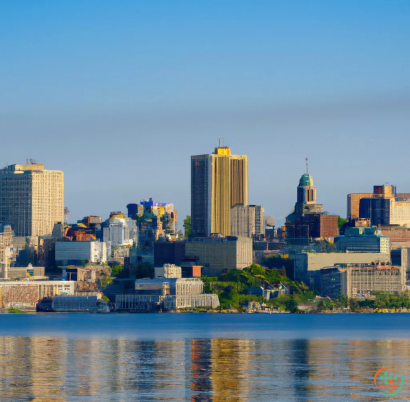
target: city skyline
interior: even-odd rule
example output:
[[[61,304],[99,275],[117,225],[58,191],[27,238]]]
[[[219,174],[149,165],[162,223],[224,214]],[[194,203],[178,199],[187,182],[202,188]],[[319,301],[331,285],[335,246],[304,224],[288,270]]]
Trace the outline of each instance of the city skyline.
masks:
[[[69,210],[69,217],[68,221],[72,223],[79,221],[86,216],[93,215],[104,217],[109,216],[111,212],[120,211],[123,213],[127,213],[127,204],[132,203],[138,203],[152,196],[150,194],[146,195],[142,190],[141,195],[137,200],[136,196],[133,200],[118,200],[115,207],[110,207],[106,210],[98,209],[92,209],[92,207],[88,206],[87,212],[80,212],[86,210],[79,207],[73,211],[77,214],[74,217],[72,213],[72,208],[66,194],[69,193],[75,192],[75,189],[68,189],[64,181],[64,195],[65,205]],[[271,215],[275,217],[277,227],[284,225],[286,220],[286,216],[278,215],[272,207],[270,202],[262,201],[260,204],[265,210],[265,215]],[[347,194],[339,194],[342,201],[338,204],[344,204],[342,209],[338,211],[332,210],[330,208],[326,207],[328,213],[332,214],[337,214],[343,218],[347,217],[346,197],[354,192],[348,190]],[[376,181],[375,183],[364,183],[366,189],[359,188],[358,193],[371,194],[374,186],[381,186],[388,184],[397,187],[395,181],[382,183]],[[296,198],[294,191],[298,178],[293,182],[287,183],[286,187],[291,188],[290,192],[294,199],[289,206],[289,214],[293,209],[293,205]],[[179,213],[178,228],[183,230],[182,223],[186,216],[191,216],[190,204],[188,205],[188,209],[186,213],[182,209],[182,213]],[[173,200],[178,197],[173,196],[178,192],[176,191],[163,196],[158,196],[158,198],[161,202],[165,201],[175,203]],[[5,166],[4,168],[15,165],[21,165],[21,163],[16,162]],[[321,191],[320,196],[320,201],[321,201],[327,198]],[[403,192],[401,187],[397,190],[399,194],[408,194]],[[28,159],[26,157],[24,164],[27,164]],[[285,194],[285,198],[289,198],[289,194]],[[315,174],[311,175],[315,177],[315,183],[317,183]],[[62,170],[58,168],[54,169],[49,170]],[[249,197],[250,201],[252,198],[251,193]],[[251,187],[251,182],[249,179],[249,186]],[[256,204],[249,201],[249,204]],[[332,190],[333,193],[333,190],[338,187],[336,186]],[[40,162],[34,161],[35,164]],[[266,212],[267,207],[269,212]],[[190,201],[190,194],[188,202]],[[66,172],[63,171],[65,176]],[[44,164],[42,160],[41,164]]]
[[[11,400],[213,400],[373,400],[400,394],[398,398],[410,400],[410,390],[404,386],[410,377],[409,315],[410,311],[410,182],[407,170],[410,127],[410,0],[354,0],[200,1],[72,0],[44,1],[0,0],[0,347],[0,395]]]

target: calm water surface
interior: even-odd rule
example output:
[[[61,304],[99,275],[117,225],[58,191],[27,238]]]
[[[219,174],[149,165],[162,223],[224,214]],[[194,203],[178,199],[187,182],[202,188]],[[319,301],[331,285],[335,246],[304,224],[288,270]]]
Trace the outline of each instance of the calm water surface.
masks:
[[[114,314],[106,315],[84,314],[34,314],[18,315],[0,314],[0,401],[252,401],[359,401],[410,400],[410,314],[281,315],[157,314]],[[382,396],[374,386],[373,379],[376,370],[389,365],[402,372],[405,382],[400,394],[389,398]]]

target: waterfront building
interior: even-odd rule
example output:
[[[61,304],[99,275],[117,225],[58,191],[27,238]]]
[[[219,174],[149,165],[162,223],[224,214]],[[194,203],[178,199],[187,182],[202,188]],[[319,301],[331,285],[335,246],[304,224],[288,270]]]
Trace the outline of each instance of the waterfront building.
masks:
[[[285,265],[286,269],[286,273],[288,277],[294,280],[304,281],[309,287],[316,288],[320,288],[320,283],[318,275],[321,269],[338,264],[356,264],[365,263],[369,264],[373,262],[386,264],[390,263],[390,253],[372,253],[352,252],[342,253],[344,252],[330,253],[302,252],[290,253],[288,257],[291,263]]]
[[[145,311],[154,311],[160,308],[167,310],[175,310],[184,308],[199,307],[208,307],[215,308],[219,306],[219,300],[217,294],[203,294],[203,282],[198,278],[160,278],[158,279],[140,279],[135,281],[135,293],[130,295],[122,294],[116,295],[116,310]]]
[[[191,211],[192,233],[192,237],[208,237],[213,233],[218,233],[228,237],[231,233],[231,226],[230,222],[231,214],[231,208],[238,204],[248,206],[248,156],[244,155],[232,155],[230,148],[224,146],[216,148],[213,154],[208,154],[191,156]]]
[[[64,222],[64,176],[62,171],[53,171],[44,169],[44,164],[31,163],[24,165],[10,165],[0,170],[0,224],[10,224],[16,236],[34,236],[51,235],[55,222]]]
[[[193,295],[172,296],[170,295],[166,296],[163,301],[163,305],[165,310],[174,310],[186,308],[195,308],[204,307],[216,309],[220,306],[218,295],[214,294],[195,294]]]
[[[350,298],[363,297],[374,291],[381,291],[396,294],[402,294],[406,289],[406,268],[388,265],[374,264],[338,264],[332,267],[325,268],[320,271],[321,281],[321,292],[323,296],[327,296],[334,298],[340,295],[344,295]]]
[[[163,278],[159,279],[139,279],[135,281],[135,294],[152,294],[165,295],[169,294],[178,296],[192,294],[202,294],[203,290],[203,283],[201,279],[197,278]]]
[[[109,312],[110,310],[107,303],[101,300],[96,296],[90,295],[92,296],[54,296],[52,299],[52,310],[56,312]]]
[[[264,210],[261,206],[253,205],[236,205],[231,208],[231,236],[242,236],[254,238],[260,235],[264,235]]]
[[[338,235],[338,216],[334,215],[329,215],[323,211],[323,206],[317,203],[317,190],[314,185],[313,178],[307,173],[301,176],[297,190],[297,201],[293,212],[286,217],[286,237],[290,243],[293,239],[324,239],[333,238]]]
[[[193,238],[188,240],[185,245],[185,252],[187,257],[193,257],[197,259],[197,264],[203,266],[203,275],[216,276],[220,275],[225,269],[242,269],[250,266],[253,262],[252,243],[252,239],[247,237],[231,236],[224,237],[222,236],[214,236],[209,238]]]
[[[115,311],[143,312],[158,311],[163,300],[165,296],[159,295],[123,294],[115,294]]]
[[[56,295],[74,295],[74,281],[55,281],[33,280],[28,281],[0,281],[0,307],[5,309],[14,308],[24,310],[35,310],[38,300],[47,297],[52,297]]]
[[[80,264],[84,260],[91,263],[103,263],[107,262],[107,250],[105,242],[97,241],[57,241],[55,244],[55,261],[62,265],[73,265]]]
[[[345,234],[335,237],[335,244],[338,251],[349,252],[360,252],[383,253],[390,253],[390,242],[389,238],[382,235],[382,231],[375,227],[349,227],[345,229]]]

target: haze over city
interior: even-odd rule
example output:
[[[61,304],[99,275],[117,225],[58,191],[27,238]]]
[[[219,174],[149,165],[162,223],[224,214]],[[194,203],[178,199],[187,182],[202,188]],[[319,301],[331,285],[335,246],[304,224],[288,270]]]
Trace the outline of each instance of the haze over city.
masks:
[[[0,1],[0,400],[85,401],[311,401],[379,400],[388,396],[410,401],[410,183],[408,171],[408,149],[410,129],[410,0],[234,0]]]
[[[70,209],[70,222],[91,214],[106,216],[113,210],[125,210],[126,203],[152,198],[175,203],[181,224],[184,216],[190,214],[190,156],[212,152],[222,137],[234,154],[249,155],[249,203],[265,206],[265,214],[274,215],[280,225],[295,204],[297,183],[305,168],[305,158],[309,156],[311,173],[318,191],[318,200],[328,212],[346,216],[346,193],[372,191],[372,184],[395,184],[400,192],[410,191],[407,173],[407,148],[404,144],[410,131],[409,22],[410,3],[406,1],[384,2],[323,1],[261,2],[214,2],[146,2],[122,1],[120,7],[112,2],[86,3],[75,1],[37,3],[2,2],[0,14],[0,131],[3,145],[0,149],[1,164],[23,163],[29,157],[65,174],[65,203]]]

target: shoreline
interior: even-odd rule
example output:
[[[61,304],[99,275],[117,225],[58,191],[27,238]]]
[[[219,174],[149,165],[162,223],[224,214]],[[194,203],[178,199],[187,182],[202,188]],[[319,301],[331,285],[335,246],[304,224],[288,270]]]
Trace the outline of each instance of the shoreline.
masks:
[[[350,314],[410,314],[410,311],[392,311],[385,309],[389,311],[332,311],[330,310],[318,312],[317,311],[311,312],[298,312],[292,313],[292,312],[262,311],[244,312],[230,311],[182,311],[174,312],[176,311],[164,312],[140,312],[120,311],[116,311],[104,313],[100,313],[84,311],[51,312],[39,312],[30,310],[17,312],[10,312],[1,308],[0,315],[20,315],[24,314],[37,315],[48,315],[71,314],[81,314],[114,315],[130,315],[139,314],[143,315],[171,314],[219,314],[251,315],[249,314],[266,315],[288,314],[295,315],[309,315]]]

